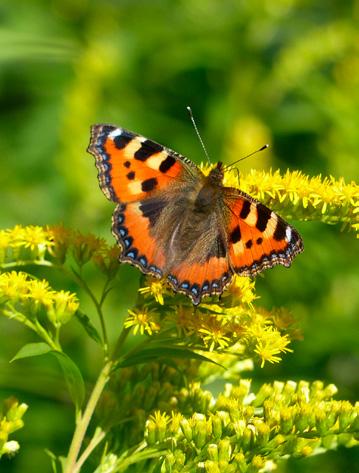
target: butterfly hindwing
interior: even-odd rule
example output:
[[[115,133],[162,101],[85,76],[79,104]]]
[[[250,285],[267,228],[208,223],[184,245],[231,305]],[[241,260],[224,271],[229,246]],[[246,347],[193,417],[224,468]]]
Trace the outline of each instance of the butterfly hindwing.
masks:
[[[208,220],[208,227],[212,234],[209,238],[195,241],[186,257],[180,262],[171,268],[168,277],[169,282],[175,291],[183,293],[190,297],[192,301],[195,305],[199,304],[203,296],[210,295],[221,294],[232,278],[232,272],[230,269],[225,238],[219,233],[215,233],[219,225],[213,224]]]
[[[143,273],[152,275],[158,278],[163,276],[163,269],[165,262],[163,251],[158,246],[156,241],[150,233],[151,223],[151,217],[145,214],[142,207],[143,203],[139,202],[133,202],[131,203],[118,205],[113,215],[112,224],[112,231],[116,239],[122,250],[120,257],[121,262],[127,262],[139,268]],[[156,211],[160,211],[159,207]]]
[[[235,273],[245,276],[254,276],[263,270],[279,264],[289,267],[295,255],[303,251],[303,243],[297,231],[270,209],[243,192],[233,189],[227,189],[225,196],[225,202],[227,206],[228,221],[227,228],[229,251],[232,266]]]

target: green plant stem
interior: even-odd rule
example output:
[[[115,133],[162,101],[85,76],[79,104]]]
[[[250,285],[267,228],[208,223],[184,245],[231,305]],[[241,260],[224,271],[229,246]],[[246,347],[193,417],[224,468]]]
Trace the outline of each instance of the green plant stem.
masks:
[[[25,260],[21,261],[15,261],[7,263],[1,263],[0,266],[3,269],[9,269],[18,267],[35,265],[37,266],[54,267],[56,268],[61,266],[56,265],[51,262],[47,260]]]
[[[99,302],[86,282],[79,273],[77,273],[72,267],[72,271],[78,283],[79,283],[89,296],[94,304],[100,321],[103,339],[105,355],[108,353],[108,339],[106,327],[102,310],[102,305],[104,298],[101,299],[101,302]]]
[[[73,470],[74,473],[75,473],[79,472],[82,466],[93,451],[105,437],[106,433],[102,430],[101,429],[97,429],[93,437],[86,448],[83,452],[76,464]]]
[[[83,415],[79,415],[77,419],[75,431],[70,446],[63,473],[77,473],[80,467],[95,447],[103,439],[99,439],[97,444],[93,444],[90,450],[86,453],[85,453],[89,447],[89,445],[77,462],[77,460],[82,444],[84,438],[93,414],[103,391],[110,378],[111,372],[114,366],[117,356],[121,349],[123,344],[126,339],[130,329],[123,328],[115,347],[112,357],[106,360],[97,380],[84,411]],[[96,434],[93,439],[93,441],[96,437]]]
[[[36,320],[35,325],[35,330],[38,335],[47,343],[48,343],[51,348],[56,351],[62,352],[62,350],[60,344],[58,340],[54,340],[50,337],[48,333],[40,323]]]
[[[144,451],[146,444],[142,443],[136,451],[124,458],[120,458],[116,466],[117,466],[116,472],[120,473],[126,471],[129,466],[135,463],[143,461],[148,459],[157,458],[165,454],[167,450],[159,450],[155,448],[148,448]]]
[[[96,383],[91,394],[83,414],[78,420],[65,465],[64,473],[74,473],[79,471],[76,463],[82,444],[84,438],[91,419],[102,393],[109,379],[113,364],[113,360],[108,360],[101,371]]]
[[[61,352],[62,350],[60,345],[58,341],[51,338],[48,333],[42,325],[41,325],[37,319],[33,322],[28,319],[24,314],[16,310],[13,306],[9,304],[7,309],[3,310],[2,313],[8,318],[16,320],[26,326],[33,331],[38,334],[38,336],[44,340],[53,350]]]

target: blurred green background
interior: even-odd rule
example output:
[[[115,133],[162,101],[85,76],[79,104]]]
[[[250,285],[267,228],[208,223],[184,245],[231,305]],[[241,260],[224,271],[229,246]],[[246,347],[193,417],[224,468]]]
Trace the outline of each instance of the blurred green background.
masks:
[[[151,0],[103,0],[1,0],[0,5],[0,226],[4,228],[20,224],[64,224],[73,228],[103,236],[111,243],[110,222],[113,205],[104,198],[98,187],[93,158],[86,154],[90,123],[115,123],[143,134],[180,152],[198,163],[205,159],[187,114],[186,106],[191,105],[212,160],[232,161],[269,142],[270,150],[240,164],[241,173],[252,168],[299,169],[310,175],[321,174],[358,180],[359,114],[359,1],[259,0]],[[294,222],[303,235],[306,249],[290,270],[275,268],[258,279],[257,286],[261,304],[268,308],[286,306],[298,317],[305,340],[293,343],[294,353],[287,355],[280,365],[257,369],[253,375],[256,383],[274,379],[320,379],[337,384],[340,389],[339,397],[353,401],[358,398],[359,386],[358,314],[359,296],[358,248],[354,235],[320,223]],[[73,428],[73,413],[55,360],[20,361],[9,366],[9,361],[23,343],[36,340],[15,322],[0,319],[0,399],[13,394],[30,405],[25,427],[17,436],[21,444],[20,454],[11,461],[1,460],[0,471],[15,473],[47,472],[51,470],[45,447],[65,455]],[[282,466],[279,471],[299,473],[318,471],[333,473],[359,471],[358,449],[339,451]],[[94,379],[102,357],[74,322],[66,332],[65,348],[78,362],[89,381]],[[119,279],[120,288],[126,284],[126,290],[113,295],[106,310],[115,335],[119,331],[121,317],[133,299],[140,277],[137,269],[123,266]],[[78,289],[54,274],[44,273],[56,288]]]

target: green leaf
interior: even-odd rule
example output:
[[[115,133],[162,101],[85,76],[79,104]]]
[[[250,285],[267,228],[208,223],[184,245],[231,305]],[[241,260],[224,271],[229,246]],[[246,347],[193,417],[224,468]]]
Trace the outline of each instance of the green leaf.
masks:
[[[53,473],[57,473],[58,472],[57,465],[58,461],[59,461],[57,457],[51,450],[47,449],[45,449],[44,452],[46,454],[50,457],[51,464]]]
[[[126,367],[158,360],[163,358],[166,363],[166,359],[180,358],[185,359],[196,359],[202,361],[210,362],[215,364],[220,365],[209,358],[199,354],[189,348],[177,346],[163,346],[152,347],[148,347],[138,351],[134,352],[128,356],[127,356],[119,363],[118,367]]]
[[[82,375],[79,369],[72,359],[62,352],[53,350],[48,344],[41,342],[37,343],[31,343],[22,347],[12,359],[11,362],[20,359],[43,355],[49,353],[53,354],[57,359],[62,369],[70,396],[77,408],[82,405],[85,395],[85,387]]]
[[[81,324],[87,333],[94,341],[100,345],[102,345],[102,341],[100,336],[97,330],[91,322],[88,316],[80,311],[77,311],[75,315],[78,320]]]
[[[81,373],[78,367],[74,362],[69,356],[62,352],[54,351],[50,352],[56,357],[59,362],[64,374],[65,379],[68,389],[70,395],[76,407],[76,408],[80,408],[83,403],[85,396],[85,386],[83,378]]]
[[[40,343],[30,343],[23,346],[16,354],[11,360],[10,362],[12,362],[16,360],[26,358],[43,355],[52,351],[52,349],[48,344],[43,342],[38,342]]]

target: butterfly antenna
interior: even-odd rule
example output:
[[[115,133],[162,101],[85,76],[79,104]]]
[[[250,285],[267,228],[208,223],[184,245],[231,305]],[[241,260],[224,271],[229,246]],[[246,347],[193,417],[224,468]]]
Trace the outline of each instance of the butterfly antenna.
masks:
[[[209,164],[211,164],[211,160],[210,159],[206,148],[199,132],[195,121],[193,115],[192,111],[190,106],[188,106],[186,107],[195,130],[198,138],[200,142],[205,154]]]
[[[249,157],[266,149],[269,147],[269,144],[265,144],[260,148],[253,152],[252,152],[249,154],[226,166],[224,166],[224,169],[231,167],[235,164],[248,158]]]

